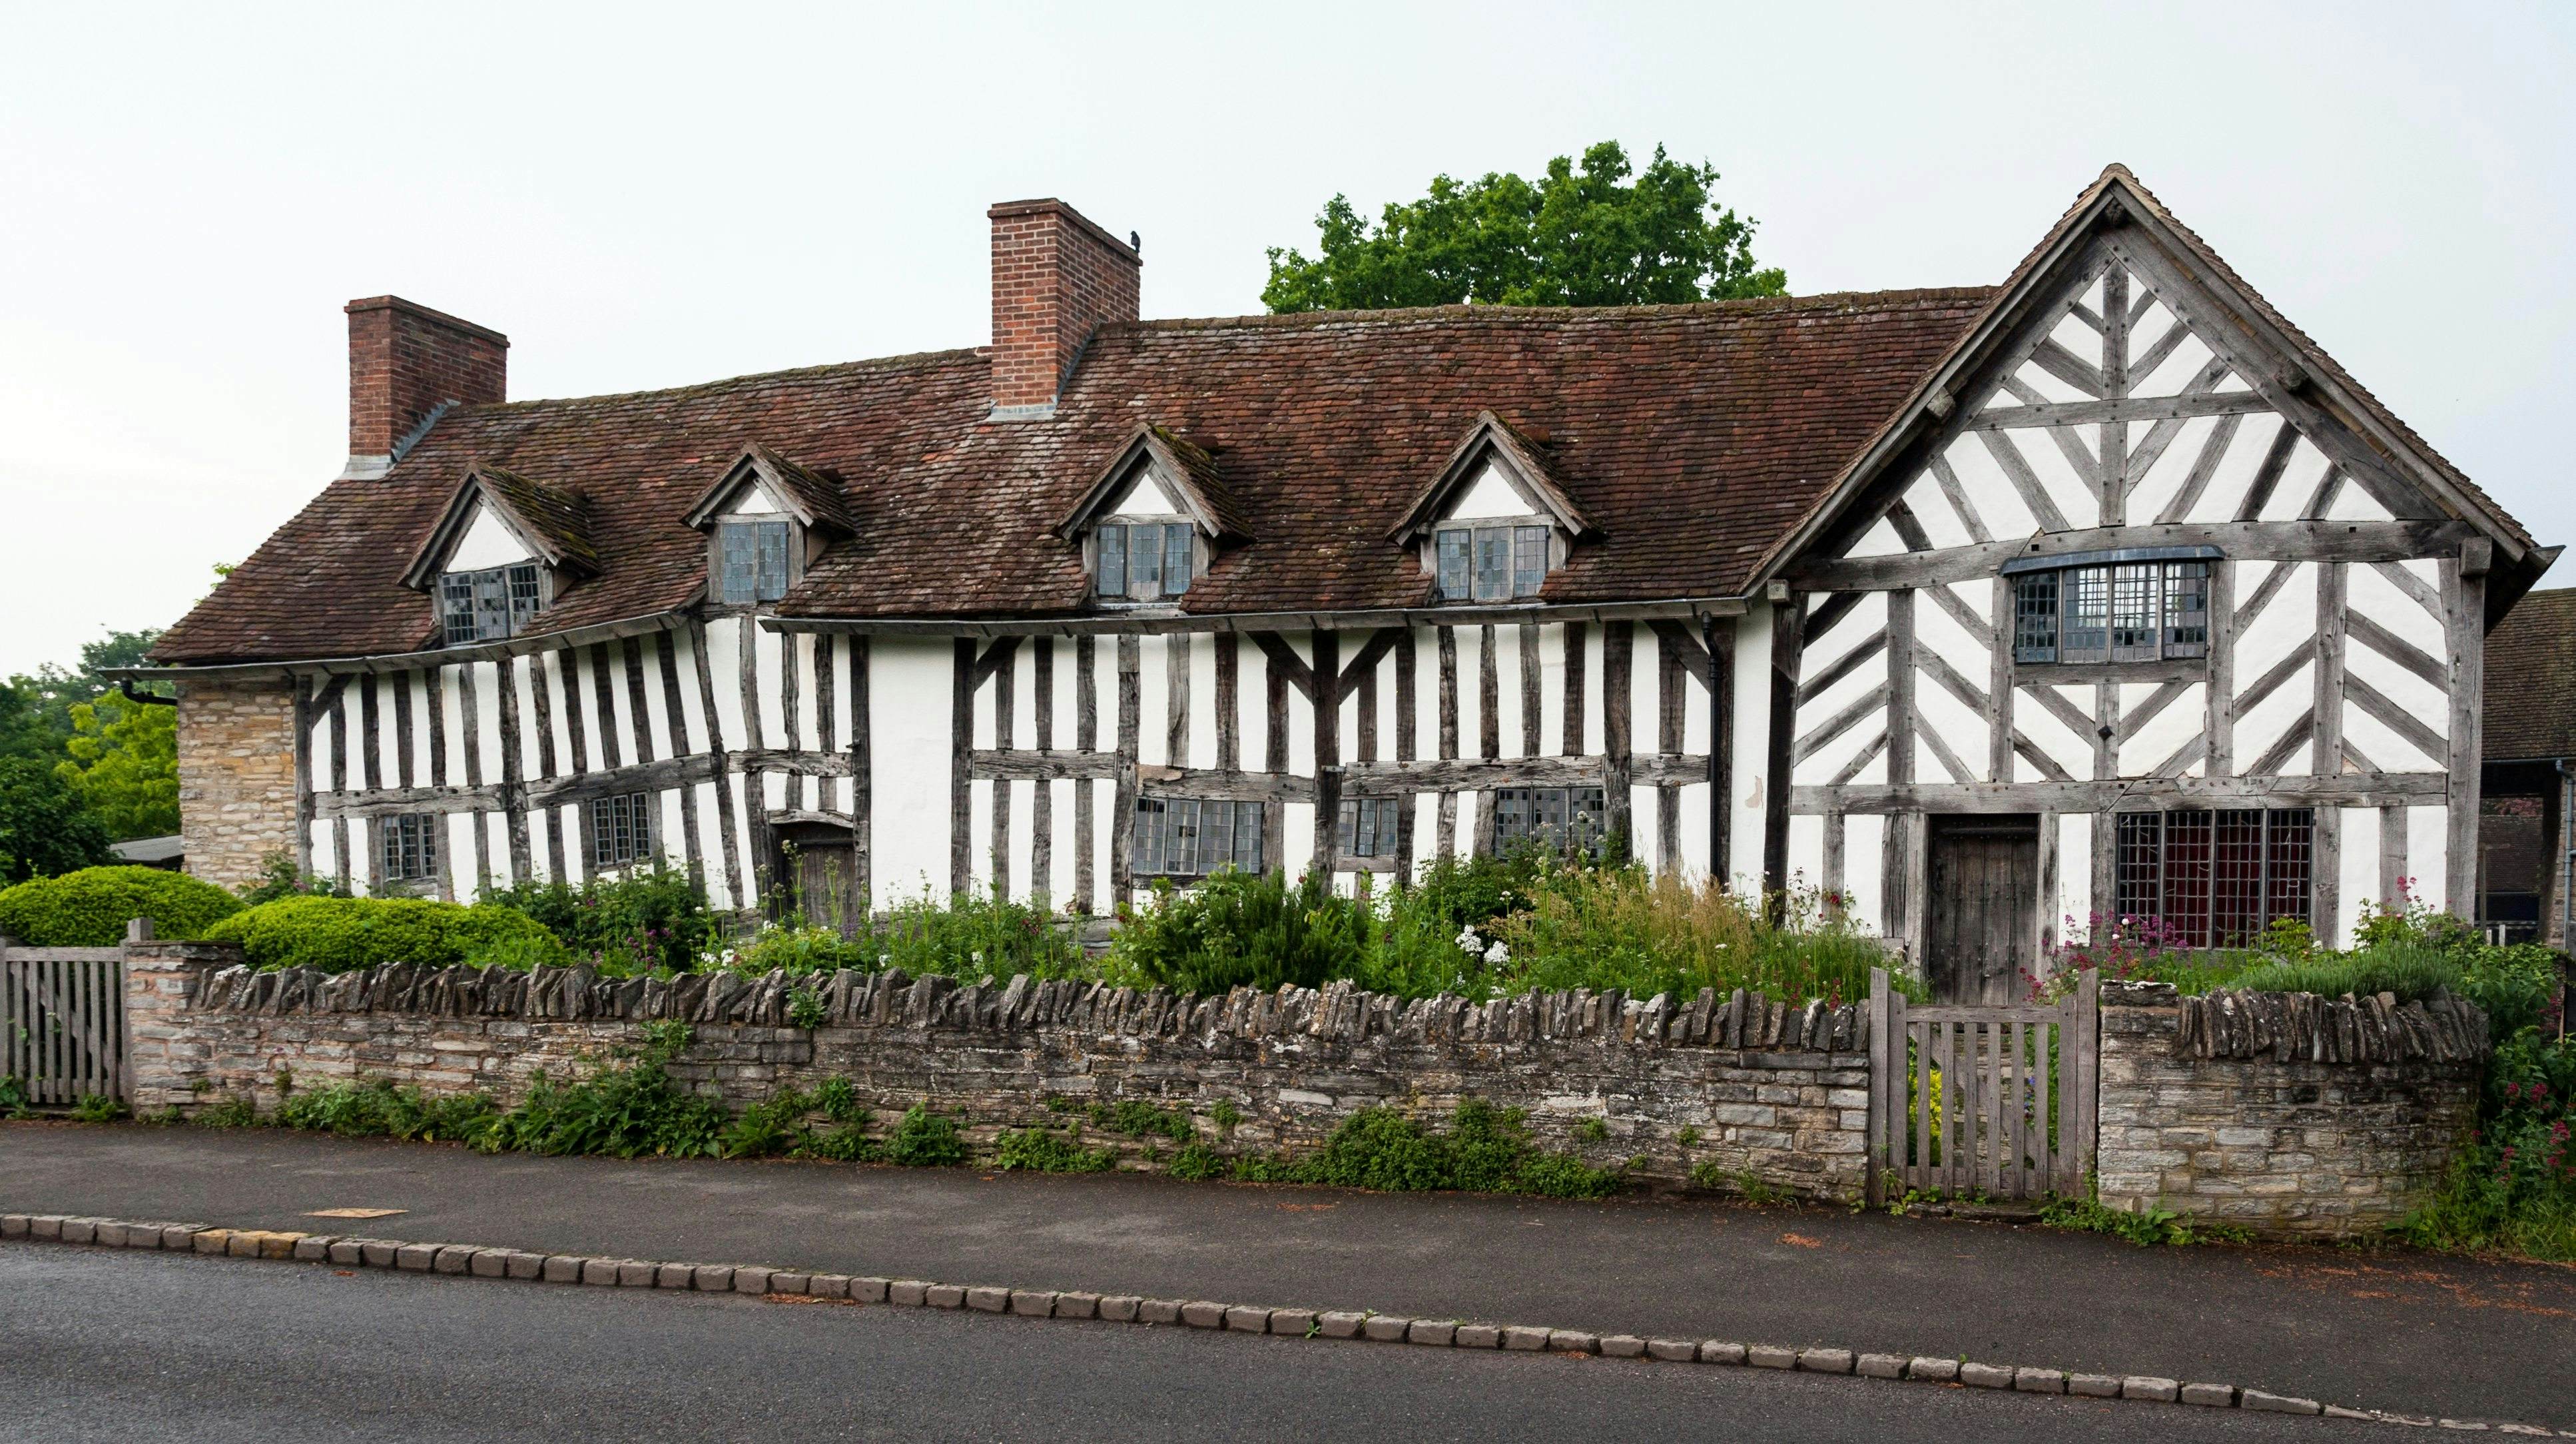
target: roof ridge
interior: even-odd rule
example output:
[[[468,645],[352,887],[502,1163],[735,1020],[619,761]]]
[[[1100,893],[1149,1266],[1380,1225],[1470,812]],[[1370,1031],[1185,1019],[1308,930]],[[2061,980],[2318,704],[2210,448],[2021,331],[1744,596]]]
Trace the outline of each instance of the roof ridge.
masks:
[[[1982,299],[1997,288],[1988,285],[1815,292],[1808,295],[1611,306],[1527,306],[1468,304],[1187,318],[1159,318],[1104,323],[1099,329],[1105,334],[1160,330],[1293,328],[1346,324],[1471,320],[1484,322],[1649,319],[1698,315],[1759,314],[1788,310],[1846,307],[1862,302],[1885,304]]]
[[[501,402],[467,403],[454,406],[447,415],[491,415],[563,405],[608,403],[645,398],[676,397],[739,386],[822,377],[830,373],[909,369],[984,357],[987,347],[977,346],[907,353],[744,374],[675,386],[606,393],[521,399]]]

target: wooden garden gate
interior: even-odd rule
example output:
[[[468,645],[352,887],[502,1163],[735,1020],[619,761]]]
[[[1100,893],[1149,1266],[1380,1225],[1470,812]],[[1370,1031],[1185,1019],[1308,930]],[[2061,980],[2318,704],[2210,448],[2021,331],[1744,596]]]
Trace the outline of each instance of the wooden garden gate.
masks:
[[[122,948],[30,948],[0,941],[0,1077],[21,1080],[31,1104],[69,1106],[88,1095],[123,1096],[126,1035],[124,1004],[124,953]]]
[[[2098,1058],[2097,979],[2085,970],[2069,995],[2054,1004],[2015,1006],[1914,1005],[1890,988],[1884,970],[1875,970],[1871,998],[1870,1203],[1883,1203],[1910,1190],[2001,1199],[2080,1195],[2095,1149]]]

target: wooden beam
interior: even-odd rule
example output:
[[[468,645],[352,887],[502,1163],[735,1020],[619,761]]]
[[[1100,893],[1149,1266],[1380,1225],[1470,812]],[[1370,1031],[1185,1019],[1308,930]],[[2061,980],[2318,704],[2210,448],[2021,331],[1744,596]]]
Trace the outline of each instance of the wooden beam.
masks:
[[[470,786],[482,786],[487,780],[482,765],[477,671],[482,663],[468,662],[458,667],[458,688],[462,759],[465,781]],[[491,889],[489,830],[483,814],[475,813],[469,819],[475,864],[477,898]]]
[[[1994,539],[1981,515],[1971,501],[1963,485],[1944,455],[1935,449],[1927,458],[1927,464],[1939,489],[1952,508],[1973,542],[1984,543]]]
[[[2211,565],[2209,599],[2209,672],[2204,702],[2203,734],[2208,773],[2224,776],[2233,771],[2232,738],[2235,718],[2234,669],[2238,623],[2234,604],[2235,562],[2222,558]]]
[[[1165,635],[1166,710],[1165,723],[1166,761],[1173,766],[1186,767],[1190,764],[1191,697],[1196,634],[1183,632]]]
[[[1767,912],[1775,926],[1782,920],[1789,874],[1787,858],[1790,784],[1794,766],[1795,688],[1802,667],[1804,610],[1801,599],[1794,591],[1788,599],[1772,606],[1770,688],[1762,872]]]
[[[1792,767],[1803,763],[1867,718],[1887,712],[1892,691],[1890,683],[1882,682],[1797,738],[1789,760]]]
[[[1803,637],[1805,644],[1813,645],[1854,609],[1867,593],[1852,589],[1823,596],[1805,618]]]
[[[2191,469],[2180,486],[2155,519],[2158,526],[2182,522],[2199,503],[2242,426],[2243,415],[2224,415],[2204,439]]]
[[[1275,806],[1291,803],[1315,804],[1320,794],[1319,779],[1300,775],[1213,769],[1191,769],[1147,766],[1139,767],[1136,783],[1140,788],[1149,785],[1158,797],[1253,801]]]
[[[1111,839],[1111,882],[1113,911],[1128,902],[1134,882],[1132,847],[1137,799],[1135,775],[1138,762],[1141,719],[1141,645],[1137,635],[1121,635],[1116,642],[1117,715],[1113,749],[1121,768],[1114,792]],[[1268,743],[1273,756],[1285,757],[1285,684],[1274,661],[1272,668],[1272,736]],[[1279,861],[1266,838],[1265,863]]]
[[[1981,648],[1988,646],[1995,630],[1984,618],[1980,618],[1951,585],[1947,584],[1919,589],[1919,594],[1930,599],[1966,633],[1973,644]],[[2003,613],[2008,629],[2009,621],[2009,605]]]
[[[2396,560],[2373,563],[2376,572],[2420,605],[2437,620],[2446,617],[2446,606],[2437,585],[2427,582]]]
[[[2269,446],[2236,512],[2238,522],[2256,522],[2276,489],[2301,433],[2285,419]]]
[[[2247,770],[2245,775],[2250,778],[2267,778],[2275,776],[2299,748],[2313,741],[2316,725],[2315,714],[2311,711],[2300,714]]]
[[[2055,378],[2091,396],[2100,397],[2105,394],[2105,383],[2101,370],[2076,355],[2052,338],[2044,337],[2032,351],[2028,359]]]
[[[2131,387],[2129,370],[2128,272],[2113,265],[2104,274],[2103,396],[2108,403],[2127,403]],[[2097,476],[2100,526],[2125,526],[2127,496],[2132,477],[2127,434],[2133,419],[2115,414],[2101,418],[2098,434]],[[2076,427],[2055,427],[2050,434],[2075,441]]]
[[[536,662],[534,656],[503,658],[495,665],[499,692],[499,737],[505,805],[504,820],[512,884],[529,882],[533,871],[532,850],[527,807],[519,804],[520,786],[523,780],[522,718],[516,671],[522,661]]]
[[[1587,712],[1586,707],[1588,655],[1588,637],[1585,623],[1575,622],[1566,625],[1563,632],[1564,683],[1560,754],[1570,756],[1583,755],[1587,750]]]
[[[1343,693],[1338,631],[1320,629],[1311,635],[1314,700],[1313,742],[1315,809],[1310,867],[1330,873],[1337,833],[1340,774],[1340,718]],[[1492,729],[1490,693],[1493,674],[1493,627],[1485,627],[1485,675],[1488,680],[1488,731]]]
[[[1881,631],[1865,639],[1832,661],[1812,676],[1800,681],[1795,699],[1802,708],[1862,667],[1888,646],[1888,633]]]
[[[2398,704],[2360,677],[2347,674],[2342,678],[2342,693],[2347,700],[2394,732],[2410,746],[2437,762],[2447,763],[2453,750],[2449,742]]]
[[[581,650],[567,645],[557,651],[570,747],[570,769],[563,775],[582,775],[590,770],[584,691],[581,682]],[[572,845],[567,854],[574,871],[564,876],[569,883],[594,871],[593,829],[587,809],[577,809],[573,821]],[[563,831],[562,811],[558,808],[553,816],[553,831]],[[711,705],[707,713],[711,732],[718,728]]]
[[[2124,466],[2128,487],[2131,492],[2149,474],[2173,441],[2179,437],[2186,424],[2183,419],[2167,419],[2153,422],[2144,438],[2128,450]],[[2185,397],[2196,399],[2231,373],[2223,363],[2213,361],[2186,386]]]
[[[1355,797],[1398,797],[1421,792],[1480,792],[1507,787],[1607,786],[1608,759],[1597,757],[1547,757],[1347,763],[1341,768],[1342,795]],[[1632,769],[1659,760],[1652,758],[1631,758]]]
[[[972,892],[971,767],[974,736],[974,711],[979,658],[972,638],[958,637],[952,643],[951,733],[952,737],[949,836],[950,889],[952,898],[964,897]],[[755,813],[765,806],[764,797],[751,800]]]
[[[747,911],[755,902],[747,888],[741,853],[740,822],[731,774],[730,751],[726,745],[713,677],[708,628],[703,621],[690,624],[688,638],[703,716],[707,725],[706,752],[715,793],[720,847],[729,895],[736,911]],[[586,813],[584,831],[585,850],[588,844]],[[567,674],[567,688],[570,693],[573,679]]]
[[[1089,782],[1079,782],[1075,789],[1074,848],[1076,911],[1087,916],[1099,908],[1096,872],[1096,826],[1097,788]],[[1097,751],[1098,735],[1097,663],[1095,637],[1083,633],[1074,638],[1075,700],[1075,750],[1086,754]],[[1227,637],[1224,651],[1230,656],[1239,658],[1239,638]]]
[[[560,774],[553,722],[553,698],[556,682],[550,662],[560,655],[553,652],[529,653],[532,712],[531,721],[537,735],[539,777],[550,778]],[[547,859],[548,877],[550,881],[567,881],[566,859],[560,811],[546,814]],[[692,842],[692,879],[698,877]]]
[[[2436,772],[2216,778],[2194,776],[1974,784],[1861,784],[1802,786],[1790,789],[1790,810],[1805,816],[1837,810],[1878,814],[1909,811],[1941,813],[2089,813],[2149,807],[2210,807],[2439,805],[2444,797],[2444,777]]]
[[[1455,628],[1447,626],[1434,627],[1437,677],[1437,746],[1440,759],[1458,758],[1461,742],[1458,702],[1458,688]],[[1435,850],[1442,857],[1454,855],[1457,800],[1454,793],[1444,790],[1439,795],[1436,812]]]
[[[1842,591],[1910,588],[1991,578],[2006,561],[2130,547],[2198,545],[2215,546],[2233,560],[2362,562],[2440,556],[2455,548],[2469,532],[2466,523],[2443,521],[2352,522],[2237,522],[2181,523],[2063,532],[2041,538],[1969,545],[1932,552],[1808,561],[1792,570],[1793,584]]]
[[[2360,612],[2350,612],[2346,622],[2350,636],[2436,688],[2447,690],[2450,678],[2443,664],[2428,653]]]
[[[1315,694],[1313,671],[1306,661],[1297,656],[1293,647],[1277,632],[1257,631],[1250,634],[1265,656],[1271,676],[1282,680],[1311,701]]]
[[[1988,728],[1987,779],[1993,782],[2009,782],[2014,777],[2015,689],[2012,683],[2015,588],[2011,578],[1998,575],[1989,582],[1993,621],[1987,637],[1989,682],[1985,704],[1980,710]]]
[[[1976,435],[2024,501],[2042,531],[2056,533],[2070,531],[2071,525],[2017,446],[2004,433],[1984,430]],[[1840,590],[1844,588],[1819,581],[1812,585]],[[2004,545],[2017,549],[2021,544],[2017,542],[1988,544]]]
[[[2344,709],[2346,693],[2346,616],[2349,611],[2346,564],[2330,563],[2320,566],[2316,591],[2316,660],[2313,677],[2313,773],[2340,773],[2344,765]],[[2311,862],[2311,929],[2316,938],[2327,947],[2340,946],[2341,809],[2318,808],[2313,819]]]
[[[1052,909],[1053,895],[1054,788],[1051,781],[1040,781],[1033,789],[1032,814],[1031,894]],[[1033,640],[1033,743],[1040,752],[1054,751],[1055,637],[1041,636]]]
[[[853,843],[852,884],[844,904],[843,930],[845,936],[855,937],[870,915],[873,907],[873,812],[871,643],[865,634],[853,634],[847,638],[847,714],[850,722],[847,757],[852,779],[851,802]]]
[[[1605,744],[1602,781],[1605,789],[1605,825],[1629,856],[1634,857],[1637,843],[1632,806],[1633,751],[1631,725],[1634,623],[1622,621],[1606,624],[1604,640],[1604,692]]]
[[[988,872],[993,896],[998,899],[1014,897],[1011,836],[1016,792],[1009,782],[994,783],[989,813]],[[1009,751],[1015,744],[1016,717],[1017,649],[1015,645],[989,673],[993,696],[994,738],[997,747]],[[978,675],[985,675],[985,669],[979,664]],[[1003,645],[996,641],[994,651]],[[1173,640],[1166,638],[1167,649]]]
[[[1381,662],[1398,643],[1410,635],[1405,628],[1383,627],[1374,630],[1365,642],[1340,671],[1339,690],[1347,696],[1363,676],[1373,673]],[[1525,623],[1524,626],[1534,627],[1536,623]]]
[[[2202,392],[2160,397],[2129,398],[1991,408],[1978,413],[1966,423],[1966,429],[1981,431],[2138,422],[2175,422],[2200,417],[2238,416],[2271,412],[2270,404],[2254,392]],[[2224,376],[2225,363],[2213,363]]]

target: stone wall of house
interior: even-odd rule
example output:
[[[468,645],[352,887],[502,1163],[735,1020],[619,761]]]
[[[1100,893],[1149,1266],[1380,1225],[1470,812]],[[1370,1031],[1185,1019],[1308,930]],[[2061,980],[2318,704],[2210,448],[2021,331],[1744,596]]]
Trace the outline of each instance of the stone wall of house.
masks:
[[[2158,1208],[2244,1227],[2266,1236],[2368,1236],[2401,1219],[2437,1187],[2462,1136],[2474,1126],[2483,1062],[2489,1051],[2485,1016],[2475,1006],[2452,998],[2398,1006],[2390,995],[2341,1003],[2309,995],[2227,994],[2182,999],[2161,985],[2104,989],[2101,1013],[2097,1164],[2099,1198],[2108,1206],[2134,1211]]]
[[[176,724],[176,760],[185,868],[192,875],[227,888],[258,880],[265,857],[292,848],[296,815],[294,708],[292,685],[282,680],[222,681],[182,682]]]
[[[958,1118],[979,1147],[1002,1128],[1066,1125],[1066,1105],[1137,1100],[1190,1113],[1199,1136],[1223,1153],[1305,1152],[1360,1107],[1387,1106],[1435,1121],[1469,1097],[1524,1110],[1539,1142],[1604,1167],[1635,1159],[1631,1177],[1677,1183],[1705,1164],[1734,1187],[1754,1183],[1815,1198],[1852,1199],[1863,1191],[1868,1067],[1863,1007],[1792,1006],[1704,992],[1682,1004],[1579,991],[1470,1003],[1452,998],[1407,1002],[1339,987],[1189,997],[1063,981],[958,986],[947,978],[844,972],[812,980],[819,1026],[794,1026],[796,986],[782,976],[691,975],[674,982],[597,979],[584,969],[435,970],[395,964],[361,973],[250,972],[215,944],[140,944],[129,951],[132,1103],[143,1114],[196,1111],[237,1095],[274,1110],[282,1076],[299,1089],[365,1076],[441,1092],[480,1090],[512,1102],[540,1069],[559,1080],[586,1070],[660,1021],[687,1021],[696,1039],[670,1071],[735,1107],[842,1077],[885,1125],[915,1102]],[[1114,1139],[1090,1128],[1082,1142],[1118,1146],[1128,1167],[1151,1167],[1176,1141]],[[1231,1129],[1215,1121],[1220,1102],[1241,1114]]]

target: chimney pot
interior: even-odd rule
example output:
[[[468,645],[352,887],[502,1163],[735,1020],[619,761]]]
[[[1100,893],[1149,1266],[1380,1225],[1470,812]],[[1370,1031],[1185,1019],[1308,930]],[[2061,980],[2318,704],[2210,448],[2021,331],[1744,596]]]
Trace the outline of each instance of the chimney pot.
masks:
[[[445,406],[505,401],[507,338],[503,334],[393,296],[353,299],[344,308],[349,318],[350,368],[350,453],[343,477],[381,477]]]
[[[1062,382],[1095,329],[1103,323],[1140,318],[1138,247],[1123,242],[1061,201],[1053,198],[1000,203],[991,207],[993,324],[990,356],[995,420],[1039,419],[1051,415]]]

